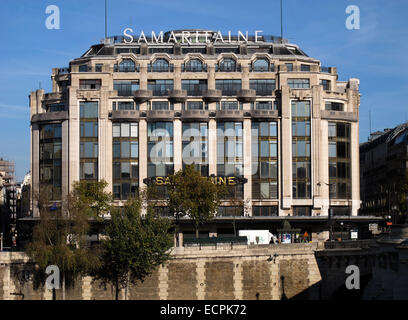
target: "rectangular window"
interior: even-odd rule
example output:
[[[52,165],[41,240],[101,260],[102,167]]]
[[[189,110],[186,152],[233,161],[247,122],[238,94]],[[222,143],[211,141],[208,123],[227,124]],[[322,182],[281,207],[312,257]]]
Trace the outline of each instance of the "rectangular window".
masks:
[[[229,79],[225,80],[216,80],[216,89],[221,90],[223,96],[233,96],[237,95],[238,90],[240,90],[242,85],[241,84],[241,80]]]
[[[190,96],[202,96],[203,91],[207,90],[207,81],[206,79],[200,80],[196,79],[198,80],[182,80],[182,88],[183,90],[187,90],[187,95]]]
[[[255,80],[251,79],[250,82],[250,89],[252,89],[256,91],[256,95],[261,96],[270,96],[272,95],[274,90],[275,90],[275,79],[263,79]]]
[[[329,143],[328,147],[329,149],[329,197],[335,199],[351,199],[351,162],[350,145],[351,141],[350,132],[350,124],[341,122],[329,122],[329,133],[328,137]]]
[[[321,84],[323,86],[323,90],[328,91],[332,90],[331,89],[331,82],[330,80],[322,79],[320,81],[320,86]]]
[[[292,101],[292,176],[292,190],[294,199],[309,199],[311,196],[311,163],[310,152],[311,148],[310,125],[310,101]]]
[[[139,80],[114,80],[113,85],[113,90],[115,90],[118,92],[118,96],[134,96],[132,95],[136,92],[135,91],[139,90]]]
[[[134,122],[116,122],[112,124],[113,136],[113,192],[115,200],[125,200],[132,196],[137,195],[139,182],[138,181],[139,174],[138,173],[139,168],[138,163],[139,150],[138,137],[138,123]]]
[[[91,180],[98,180],[98,117],[99,113],[98,102],[86,101],[87,102],[82,101],[80,104],[80,179]]]
[[[310,80],[308,79],[288,79],[288,86],[292,89],[309,89],[310,87]]]
[[[343,103],[333,102],[326,101],[325,104],[325,110],[332,111],[344,111],[344,105]]]
[[[101,81],[100,79],[92,80],[80,79],[79,82],[79,89],[82,90],[100,90],[101,86]]]
[[[148,90],[152,90],[153,96],[166,96],[170,90],[173,90],[173,80],[148,80]]]

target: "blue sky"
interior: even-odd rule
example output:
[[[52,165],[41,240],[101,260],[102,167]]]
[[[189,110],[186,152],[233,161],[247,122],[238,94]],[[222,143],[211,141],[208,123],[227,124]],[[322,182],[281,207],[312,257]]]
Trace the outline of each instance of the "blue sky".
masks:
[[[372,131],[395,126],[408,119],[408,105],[404,96],[408,89],[408,0],[284,0],[284,37],[297,44],[310,56],[321,60],[323,66],[337,66],[340,80],[346,80],[351,77],[360,78],[361,103],[360,114],[360,142],[366,141],[369,134],[369,109],[371,113]],[[46,92],[51,90],[51,68],[68,66],[69,61],[83,54],[91,44],[99,43],[104,35],[104,0],[0,0],[0,156],[15,161],[17,178],[21,180],[29,169],[29,156],[30,148],[28,96],[30,91],[38,89],[40,85]],[[280,35],[279,0],[223,1],[208,0],[204,1],[164,0],[109,0],[109,35],[121,35],[125,27],[132,27],[137,34],[141,29],[145,32],[187,28],[206,28],[225,32],[241,30],[246,31],[263,30],[265,34]],[[45,26],[46,15],[45,10],[48,5],[56,5],[60,8],[61,30],[48,30]],[[345,10],[348,5],[356,5],[360,8],[361,30],[348,30],[345,26],[346,15]]]

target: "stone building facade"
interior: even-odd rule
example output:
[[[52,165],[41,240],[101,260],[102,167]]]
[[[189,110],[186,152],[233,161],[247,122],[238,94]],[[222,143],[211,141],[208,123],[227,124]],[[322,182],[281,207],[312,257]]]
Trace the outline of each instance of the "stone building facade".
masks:
[[[145,184],[147,178],[162,179],[192,162],[203,175],[215,176],[224,184],[230,176],[247,183],[233,183],[231,196],[248,201],[249,209],[242,213],[241,218],[283,219],[289,217],[308,217],[308,224],[327,216],[330,207],[335,215],[356,216],[360,205],[359,184],[359,80],[353,78],[345,82],[339,81],[336,67],[323,67],[318,60],[310,57],[297,46],[280,38],[263,36],[229,35],[220,40],[220,33],[200,30],[179,30],[162,34],[162,40],[153,36],[144,38],[116,37],[104,39],[101,44],[93,45],[80,57],[71,61],[68,68],[57,68],[52,71],[52,93],[36,90],[30,94],[31,126],[31,165],[33,193],[43,186],[57,203],[69,191],[74,181],[105,179],[119,206]],[[226,199],[218,212],[219,218],[231,216],[231,199]],[[184,37],[187,32],[193,34],[187,42]]]

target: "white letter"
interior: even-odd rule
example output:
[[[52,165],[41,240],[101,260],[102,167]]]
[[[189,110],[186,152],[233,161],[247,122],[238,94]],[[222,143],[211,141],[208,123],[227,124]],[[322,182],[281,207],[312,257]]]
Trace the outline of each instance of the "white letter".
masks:
[[[240,42],[240,38],[241,36],[244,40],[244,42],[248,42],[248,31],[246,31],[246,39],[245,37],[240,30],[239,32],[238,30],[238,42]]]
[[[205,31],[205,43],[209,43],[212,42],[208,40],[208,33],[209,32]]]
[[[228,41],[231,42],[231,31],[228,31]]]
[[[45,12],[47,14],[51,14],[51,15],[47,17],[45,24],[47,29],[60,29],[60,11],[58,6],[54,5],[48,5]]]
[[[46,288],[51,290],[52,289],[60,289],[60,273],[59,268],[55,265],[51,265],[46,268],[46,274],[51,274],[47,277],[46,282]]]
[[[218,31],[216,35],[214,43],[215,41],[216,43],[218,39],[222,39],[221,40],[224,44],[224,40],[220,31]]]
[[[133,39],[133,35],[127,33],[127,31],[132,32],[133,32],[133,29],[129,28],[124,29],[124,33],[123,31],[124,36],[130,38],[130,39],[128,42],[125,38],[124,41],[125,43],[129,43],[133,42],[134,38]]]
[[[154,31],[152,31],[152,44],[154,40],[157,43],[159,43],[159,39],[161,44],[162,42],[163,44],[163,31],[160,31],[160,32],[156,38],[156,35]]]
[[[350,15],[346,20],[346,27],[348,30],[359,29],[360,29],[360,10],[358,6],[354,5],[349,5],[346,9],[346,14],[350,14]]]
[[[258,33],[262,33],[264,31],[260,30],[256,30],[255,33],[255,42],[258,42]],[[260,36],[259,37],[260,39]]]
[[[191,39],[190,41],[188,37],[190,37],[190,32],[188,31],[182,31],[182,43],[184,43],[184,39],[186,39],[187,43],[190,44],[191,44]]]
[[[171,33],[167,42],[169,43],[173,38],[174,43],[177,43],[177,40],[172,30]]]
[[[345,272],[348,274],[352,273],[351,275],[347,277],[346,282],[345,284],[347,289],[351,290],[352,289],[360,289],[360,271],[358,266],[354,265],[350,265],[346,268]]]
[[[140,42],[140,41],[142,38],[147,45],[147,40],[143,31],[141,31],[138,41],[139,44]]]

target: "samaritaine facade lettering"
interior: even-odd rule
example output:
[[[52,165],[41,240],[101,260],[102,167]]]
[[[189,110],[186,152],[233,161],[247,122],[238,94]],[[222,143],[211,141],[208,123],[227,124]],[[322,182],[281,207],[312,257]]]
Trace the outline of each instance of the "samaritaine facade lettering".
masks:
[[[189,31],[183,30],[180,37],[177,37],[174,31],[170,32],[166,40],[164,40],[164,31],[157,32],[151,30],[151,36],[149,41],[143,29],[137,36],[132,28],[127,28],[123,30],[124,42],[129,43],[133,42],[150,44],[169,43],[184,43],[188,44],[204,42],[205,43],[234,43],[239,42],[247,43],[249,40],[249,35],[248,31],[243,32],[238,30],[234,39],[231,31],[228,31],[227,35],[223,35],[220,31],[216,32],[195,30],[196,31]],[[262,38],[261,35],[264,31],[260,30],[256,30],[254,33],[254,42],[260,42]]]

